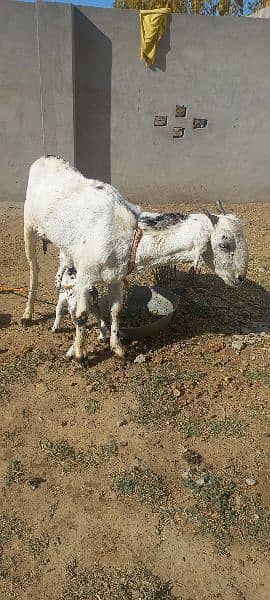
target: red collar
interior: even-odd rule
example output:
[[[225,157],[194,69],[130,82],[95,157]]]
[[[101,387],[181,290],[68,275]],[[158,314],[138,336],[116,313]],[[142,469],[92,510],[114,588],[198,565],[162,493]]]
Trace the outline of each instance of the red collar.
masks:
[[[137,226],[134,232],[133,240],[132,241],[130,253],[130,257],[128,265],[127,275],[128,275],[134,270],[136,259],[136,255],[139,243],[142,237],[143,233],[141,229]]]

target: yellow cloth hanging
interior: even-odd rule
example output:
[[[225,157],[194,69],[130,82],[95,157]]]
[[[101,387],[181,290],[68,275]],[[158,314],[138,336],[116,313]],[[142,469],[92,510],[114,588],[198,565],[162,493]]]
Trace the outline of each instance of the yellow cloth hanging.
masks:
[[[157,45],[166,30],[167,16],[172,10],[168,8],[159,8],[161,9],[147,10],[140,10],[141,50],[141,58],[146,60],[147,64],[153,65],[155,59]]]

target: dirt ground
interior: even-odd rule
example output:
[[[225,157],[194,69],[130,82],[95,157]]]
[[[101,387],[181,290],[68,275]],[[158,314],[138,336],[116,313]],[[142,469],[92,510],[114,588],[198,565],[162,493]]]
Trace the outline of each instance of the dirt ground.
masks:
[[[269,204],[231,206],[243,220],[250,251],[248,279],[239,290],[229,288],[207,271],[195,278],[183,270],[169,285],[179,297],[179,307],[171,326],[156,338],[127,344],[127,362],[123,366],[111,354],[107,344],[100,345],[95,327],[89,327],[88,340],[90,367],[86,371],[64,358],[74,334],[69,317],[64,317],[62,333],[52,334],[51,329],[57,295],[53,288],[58,254],[50,245],[46,257],[39,248],[41,283],[33,326],[23,330],[20,323],[25,303],[24,293],[0,293],[0,392],[1,414],[0,599],[44,600],[170,599],[195,600],[268,600],[270,596],[269,546],[270,532],[269,500],[270,418],[269,406],[270,362],[270,215]],[[1,229],[0,238],[1,285],[28,286],[28,269],[24,253],[22,208],[0,208]],[[131,282],[154,282],[153,273],[141,278],[131,277]],[[139,354],[144,354],[144,363],[133,362]],[[191,210],[196,208],[182,204],[177,210]]]

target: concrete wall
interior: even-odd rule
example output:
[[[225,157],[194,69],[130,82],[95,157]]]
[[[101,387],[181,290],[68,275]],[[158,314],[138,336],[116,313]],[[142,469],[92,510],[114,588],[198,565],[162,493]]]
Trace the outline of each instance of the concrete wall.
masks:
[[[135,11],[111,11],[99,9],[81,8],[81,12],[108,39],[112,41],[111,114],[111,178],[114,184],[132,197],[140,200],[183,199],[214,200],[220,198],[236,201],[269,200],[270,184],[269,172],[270,158],[270,121],[269,117],[270,67],[269,57],[270,39],[268,22],[243,18],[221,18],[173,15],[165,37],[160,45],[156,68],[150,70],[139,60],[139,31],[138,16]],[[208,129],[192,130],[193,117],[208,117]],[[155,114],[168,114],[168,127],[152,127]],[[186,129],[184,139],[172,139],[172,127],[183,124]],[[187,105],[188,115],[186,119],[174,118],[176,104]],[[89,172],[91,172],[91,159],[89,155]],[[96,60],[99,65],[99,56],[96,52]]]
[[[72,162],[87,175],[110,181],[133,200],[137,202],[191,200],[206,203],[220,199],[232,201],[268,201],[270,188],[269,170],[270,158],[268,105],[270,92],[269,25],[266,20],[228,17],[223,18],[177,15],[170,17],[166,34],[160,44],[155,67],[149,69],[139,59],[139,24],[137,11],[106,10],[57,4],[39,4],[37,15],[34,5],[8,2],[6,8],[0,7],[0,28],[4,51],[0,55],[0,68],[3,73],[4,86],[0,102],[0,113],[4,109],[3,135],[0,141],[5,162],[0,165],[0,197],[22,198],[29,164],[42,153],[59,153]],[[208,129],[194,130],[192,125],[194,116],[208,119]],[[153,127],[154,115],[168,115],[168,127]],[[185,126],[185,136],[181,139],[172,138],[173,126]],[[187,106],[187,118],[175,117],[175,104]],[[14,183],[14,168],[18,184]]]
[[[34,158],[43,153],[41,129],[40,90],[39,72],[37,60],[35,10],[34,4],[17,4],[10,2],[4,2],[0,8],[0,147],[1,151],[0,170],[0,199],[5,200],[23,200],[28,168]]]
[[[73,93],[73,15],[71,5],[37,3],[38,49],[38,58],[40,66],[41,96],[43,122],[44,154],[65,154],[65,159],[74,162],[74,134]]]
[[[74,97],[75,113],[75,158],[76,166],[87,176],[111,182],[111,97],[112,75],[112,43],[109,37],[98,27],[92,21],[84,11],[74,8],[74,75],[75,93]],[[109,11],[103,10],[101,16],[106,16]]]
[[[29,167],[34,160],[43,154],[64,154],[67,160],[74,161],[73,75],[72,10],[71,6],[59,4],[31,3],[4,1],[0,6],[0,147],[1,151],[0,170],[0,201],[24,201]]]

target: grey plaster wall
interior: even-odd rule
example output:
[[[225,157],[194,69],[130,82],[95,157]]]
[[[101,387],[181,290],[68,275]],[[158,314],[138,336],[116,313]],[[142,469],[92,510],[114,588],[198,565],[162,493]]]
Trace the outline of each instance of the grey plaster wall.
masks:
[[[0,152],[1,156],[0,165],[0,200],[23,200],[29,166],[35,157],[41,155],[43,151],[41,133],[40,89],[38,64],[37,62],[35,8],[34,4],[22,4],[10,2],[3,2],[0,7]]]
[[[37,17],[38,57],[40,68],[42,120],[44,148],[44,154],[63,154],[66,159],[74,163],[74,143],[73,84],[73,10],[71,5],[65,4],[55,4],[37,2]]]
[[[74,82],[75,130],[75,158],[76,166],[87,176],[105,181],[111,181],[111,97],[112,75],[112,41],[100,28],[95,25],[84,12],[74,7]],[[104,16],[108,11],[102,11]]]
[[[111,181],[133,199],[140,201],[183,200],[214,201],[219,198],[235,202],[244,201],[269,200],[270,196],[270,121],[269,117],[270,71],[269,53],[270,49],[269,22],[260,20],[228,17],[222,18],[176,15],[171,18],[166,35],[161,42],[155,68],[147,68],[139,57],[139,25],[137,11],[91,9],[83,7],[79,10],[103,36],[112,41],[111,102]],[[204,117],[208,119],[208,129],[192,130],[193,117]],[[168,116],[168,127],[153,127],[153,118],[159,114]],[[188,110],[186,119],[175,118],[175,104],[185,104]],[[185,134],[183,139],[172,139],[173,126],[185,126]],[[93,135],[99,152],[103,142],[94,126],[94,131],[89,128],[88,135]],[[91,107],[93,124],[99,109],[94,97]],[[102,70],[102,62],[93,46],[92,50],[96,64]],[[76,137],[80,138],[84,124],[82,116]],[[87,172],[91,172],[91,154],[87,158]],[[84,75],[87,80],[87,70]]]
[[[167,31],[160,44],[155,67],[148,69],[139,57],[139,22],[137,11],[108,10],[49,3],[30,4],[7,1],[0,5],[0,145],[1,149],[0,174],[0,200],[23,200],[29,167],[32,161],[43,153],[62,154],[88,176],[110,181],[133,200],[139,202],[195,200],[204,204],[220,199],[231,201],[269,201],[270,125],[268,105],[270,96],[269,21],[261,19],[225,18],[173,15],[169,20]],[[193,117],[208,118],[208,129],[192,130]],[[168,115],[167,127],[153,127],[154,115]],[[187,118],[175,118],[175,104],[187,105]],[[174,126],[186,127],[183,139],[173,139]]]
[[[0,5],[0,148],[1,152],[0,169],[0,201],[24,201],[29,168],[34,160],[44,154],[61,154],[73,163],[74,159],[73,73],[73,54],[72,7],[68,5],[43,3],[36,4],[4,0]]]

